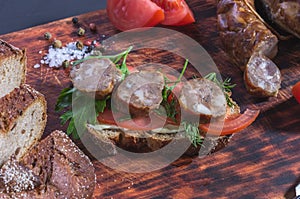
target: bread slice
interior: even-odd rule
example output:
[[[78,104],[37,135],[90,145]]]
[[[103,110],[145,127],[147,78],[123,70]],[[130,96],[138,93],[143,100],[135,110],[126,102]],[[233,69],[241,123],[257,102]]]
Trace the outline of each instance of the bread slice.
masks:
[[[46,123],[47,118],[46,109],[46,101],[43,95],[36,91],[28,85],[24,84],[20,88],[16,88],[10,93],[0,99],[0,166],[6,161],[14,154],[18,160],[27,152],[29,148],[35,144],[41,137],[43,133]]]
[[[142,131],[126,129],[117,126],[111,125],[99,124],[101,125],[91,125],[87,125],[88,132],[85,139],[91,144],[92,144],[96,153],[98,157],[102,157],[116,155],[118,152],[118,147],[126,150],[138,153],[146,153],[155,151],[160,149],[171,143],[172,140],[174,145],[174,143],[186,142],[186,136],[184,130],[174,126],[170,125],[165,126],[166,128],[162,130],[158,129],[150,131]],[[205,137],[205,142],[200,146],[195,147],[192,143],[189,148],[185,151],[183,155],[191,156],[200,155],[205,155],[213,153],[225,147],[229,142],[232,135],[226,136],[214,136],[206,135],[206,132],[200,132],[200,137],[204,139]],[[230,98],[233,107],[226,106],[226,111],[225,118],[232,118],[237,117],[240,113],[240,107]]]
[[[27,62],[26,54],[25,50],[21,50],[15,47],[0,39],[0,98],[11,92],[13,89],[18,87],[22,84],[25,83],[26,67],[26,60]]]
[[[4,171],[1,168],[0,173],[4,179],[13,179],[14,184],[19,186],[11,186],[7,181],[2,185],[5,189],[2,188],[2,195],[14,198],[83,198],[87,199],[92,197],[94,191],[96,178],[93,165],[89,159],[72,141],[64,132],[58,131],[54,131],[47,137],[37,144],[24,156],[20,162],[14,163],[15,167],[15,173]],[[14,176],[19,173],[18,169],[24,171],[24,167],[30,175],[25,176],[21,179]],[[21,182],[29,182],[30,186],[24,187]],[[11,160],[4,165],[12,165]],[[1,182],[0,184],[0,195],[1,197]]]
[[[160,149],[171,143],[173,140],[172,144],[176,144],[185,143],[186,138],[184,130],[179,130],[178,132],[168,133],[158,133],[154,131],[134,131],[113,126],[108,125],[87,125],[89,133],[88,135],[90,139],[96,145],[94,146],[101,150],[94,149],[97,150],[97,156],[101,157],[115,155],[119,152],[117,147],[133,152],[138,153],[147,153],[155,151]],[[183,155],[191,156],[200,155],[205,155],[213,153],[223,148],[227,145],[229,141],[232,136],[222,136],[218,137],[212,136],[205,136],[205,137],[201,135],[201,137],[207,140],[200,146],[195,147],[192,143],[189,148],[185,151]],[[201,149],[202,147],[201,154],[199,154],[200,147]]]

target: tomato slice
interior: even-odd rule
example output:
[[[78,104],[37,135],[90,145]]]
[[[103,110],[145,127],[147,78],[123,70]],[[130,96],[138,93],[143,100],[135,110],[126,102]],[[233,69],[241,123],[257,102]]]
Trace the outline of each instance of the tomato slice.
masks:
[[[223,127],[224,128],[220,129],[220,125],[222,124],[215,123],[211,123],[203,124],[199,125],[199,129],[210,134],[221,135],[229,135],[235,133],[237,133],[241,131],[253,123],[258,116],[260,111],[258,110],[253,110],[247,109],[244,113],[235,118],[226,119],[224,122]]]
[[[292,89],[292,93],[295,98],[298,102],[299,104],[300,102],[300,82],[299,82],[295,84]]]
[[[151,130],[161,128],[168,122],[167,118],[160,117],[160,116],[156,114],[152,114],[151,117],[145,117],[131,118],[127,118],[123,115],[119,113],[112,113],[112,111],[106,108],[104,112],[99,114],[97,118],[99,122],[99,123],[113,125],[133,130]]]
[[[154,2],[160,7],[164,10],[165,18],[162,24],[167,25],[184,25],[189,24],[195,22],[195,19],[192,12],[185,1],[183,0],[151,0]]]
[[[108,0],[107,3],[107,8],[106,8],[108,16],[113,25],[118,29],[122,31],[143,27],[151,27],[156,25],[164,20],[164,11],[158,6],[150,0]]]

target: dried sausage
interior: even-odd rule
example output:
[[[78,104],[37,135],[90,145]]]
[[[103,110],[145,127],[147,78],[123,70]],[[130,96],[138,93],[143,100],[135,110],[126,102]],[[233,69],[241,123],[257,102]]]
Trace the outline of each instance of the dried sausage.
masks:
[[[253,0],[220,0],[218,3],[218,28],[220,32],[220,37],[226,51],[233,60],[243,71],[247,71],[246,77],[255,77],[256,73],[252,73],[256,70],[247,69],[248,66],[257,67],[257,70],[266,72],[267,70],[261,69],[265,65],[252,63],[255,60],[261,63],[266,62],[267,66],[272,66],[272,70],[277,70],[274,74],[275,76],[264,80],[264,82],[273,87],[279,89],[280,87],[280,72],[278,77],[278,67],[270,60],[275,57],[277,53],[277,47],[278,39],[257,17],[253,12],[254,2]],[[249,78],[244,81],[250,93],[261,97],[276,96],[278,90],[274,92],[273,91],[265,90],[267,87],[255,83],[253,78]],[[270,73],[263,74],[264,75],[269,77]],[[258,77],[254,78],[258,80]],[[277,85],[271,85],[275,83]]]

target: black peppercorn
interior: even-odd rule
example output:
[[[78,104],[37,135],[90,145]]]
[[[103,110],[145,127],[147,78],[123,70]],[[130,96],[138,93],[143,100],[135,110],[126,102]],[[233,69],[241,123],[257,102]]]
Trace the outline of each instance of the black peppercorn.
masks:
[[[73,17],[72,19],[72,23],[76,25],[77,23],[78,25],[78,21],[79,21],[77,17]]]
[[[95,48],[92,46],[88,46],[86,52],[87,53],[93,52],[91,51]]]

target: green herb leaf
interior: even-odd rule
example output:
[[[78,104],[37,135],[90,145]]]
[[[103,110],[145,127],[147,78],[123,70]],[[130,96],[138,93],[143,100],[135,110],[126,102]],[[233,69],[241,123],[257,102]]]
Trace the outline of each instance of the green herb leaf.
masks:
[[[200,135],[198,125],[195,123],[190,123],[185,121],[180,124],[182,124],[185,131],[186,135],[194,146],[197,147],[197,146],[201,146],[203,142],[203,138]]]
[[[163,97],[166,101],[167,97],[166,93],[168,93],[168,91],[172,91],[181,80],[187,68],[189,61],[190,60],[186,59],[184,66],[178,78],[175,82],[173,82],[169,79],[167,78],[169,77],[164,76],[165,83],[165,87],[163,91]],[[167,85],[169,84],[174,84],[171,86]]]
[[[73,115],[72,111],[70,110],[64,113],[64,114],[60,116],[61,121],[61,125],[63,125],[68,121],[72,119]]]
[[[72,103],[72,95],[74,91],[75,93],[76,89],[77,88],[66,88],[62,90],[57,100],[56,106],[55,107],[55,111],[57,111],[57,112],[62,110],[67,107],[69,107]]]
[[[177,105],[175,97],[170,97],[169,101],[168,99],[171,94],[172,96],[172,91],[181,80],[187,68],[189,62],[187,58],[181,72],[177,80],[172,82],[167,76],[164,76],[165,86],[163,90],[162,89],[162,94],[163,100],[161,104],[165,109],[165,112],[163,112],[159,110],[158,111],[159,114],[166,114],[167,117],[173,119],[175,122],[176,120],[176,116],[177,112],[176,109],[176,105]],[[168,84],[172,84],[171,86]]]
[[[123,58],[122,64],[120,65],[119,66],[122,71],[126,72],[125,70],[129,71],[128,70],[126,64],[126,59],[128,55],[133,48],[131,45],[128,49],[118,54],[114,55],[106,55],[92,56],[92,55],[80,60],[75,61],[71,64],[74,66],[75,66],[87,60],[96,58],[97,59],[105,59],[103,58],[109,59],[114,63],[116,64]],[[122,73],[125,74],[127,73]]]
[[[60,117],[62,125],[66,124],[69,120],[69,124],[67,130],[67,134],[73,136],[73,138],[78,139],[83,132],[85,132],[87,123],[92,124],[97,124],[97,117],[99,113],[103,112],[107,104],[109,97],[104,100],[94,100],[79,91],[75,88],[66,88],[61,91],[59,96],[55,107],[55,111],[59,112],[67,108],[76,107],[76,109],[67,111],[62,115]],[[100,59],[106,58],[109,59],[116,64],[117,67],[121,70],[123,75],[123,80],[129,73],[129,71],[126,64],[126,60],[128,55],[133,48],[131,45],[127,50],[115,55],[108,55],[90,56],[86,58],[76,61],[72,63],[73,66],[77,65],[87,60],[95,58]],[[117,63],[122,59],[121,65]]]
[[[61,122],[62,125],[66,124],[69,120],[69,122],[67,130],[67,134],[72,136],[74,139],[78,139],[81,134],[85,132],[87,123],[93,124],[97,124],[97,115],[101,112],[103,112],[106,106],[106,100],[108,99],[102,100],[95,100],[87,96],[83,93],[75,89],[71,88],[67,88],[62,91],[59,98],[57,103],[57,107],[56,111],[60,111],[65,108],[69,108],[76,107],[76,109],[72,109],[66,112],[60,116]]]

